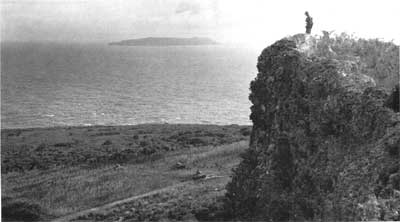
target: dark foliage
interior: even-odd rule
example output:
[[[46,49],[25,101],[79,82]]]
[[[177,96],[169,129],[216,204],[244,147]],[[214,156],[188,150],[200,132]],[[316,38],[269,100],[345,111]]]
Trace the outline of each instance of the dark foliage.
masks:
[[[159,157],[167,152],[191,147],[214,146],[233,143],[239,141],[248,139],[250,127],[235,125],[222,126],[212,125],[173,125],[168,124],[158,125],[123,126],[117,127],[113,126],[73,127],[69,129],[65,128],[46,129],[2,130],[1,141],[1,154],[2,165],[1,172],[6,173],[18,171],[22,172],[32,170],[44,170],[59,166],[68,166],[85,165],[89,167],[97,167],[101,165],[132,163],[138,163]],[[63,140],[63,142],[56,141]]]
[[[400,110],[400,86],[398,83],[393,89],[388,99],[386,100],[385,105],[386,106],[390,108],[395,112],[399,112]]]
[[[343,33],[333,36],[329,32],[323,31],[324,36],[320,38],[316,44],[315,51],[316,56],[342,61],[346,61],[343,68],[350,69],[354,72],[362,73],[373,78],[378,86],[384,87],[387,89],[391,89],[399,80],[399,46],[398,46],[392,42],[385,42],[378,39],[365,39],[359,38]]]
[[[6,203],[5,204],[3,200],[2,207],[2,220],[5,221],[39,221],[44,219],[45,214],[43,210],[39,205],[27,201],[21,200],[17,200],[15,201],[5,201]]]

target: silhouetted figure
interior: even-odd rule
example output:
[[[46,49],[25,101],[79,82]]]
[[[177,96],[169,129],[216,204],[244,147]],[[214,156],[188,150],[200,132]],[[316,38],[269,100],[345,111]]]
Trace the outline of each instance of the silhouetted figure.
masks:
[[[313,20],[312,18],[306,10],[305,15],[307,16],[306,21],[306,34],[310,34],[311,32],[311,31],[313,24]]]

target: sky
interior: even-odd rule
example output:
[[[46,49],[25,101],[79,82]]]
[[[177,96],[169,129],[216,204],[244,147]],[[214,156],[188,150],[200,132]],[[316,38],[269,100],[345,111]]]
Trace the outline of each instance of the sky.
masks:
[[[146,37],[210,37],[222,43],[253,45],[255,46],[270,43],[285,36],[305,32],[305,11],[309,11],[314,21],[313,33],[319,33],[323,30],[340,33],[344,31],[359,37],[370,38],[382,38],[389,41],[394,40],[398,45],[400,41],[400,0],[366,0],[362,1],[342,0],[328,1],[318,0],[191,0],[1,0],[1,41],[8,41],[104,42]]]

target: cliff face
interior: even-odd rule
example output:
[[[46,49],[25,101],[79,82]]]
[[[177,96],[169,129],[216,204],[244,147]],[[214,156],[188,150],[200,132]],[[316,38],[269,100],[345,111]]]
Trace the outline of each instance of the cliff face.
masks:
[[[243,159],[238,168],[234,170],[232,181],[227,187],[227,208],[234,217],[241,219],[276,220],[341,220],[386,219],[395,220],[400,218],[400,116],[391,109],[384,106],[389,95],[383,90],[375,87],[374,81],[351,67],[354,57],[342,57],[333,59],[329,56],[320,56],[321,50],[314,50],[319,40],[306,36],[298,35],[287,39],[282,39],[264,50],[259,57],[257,66],[259,73],[250,86],[251,118],[253,125],[249,150],[243,154]],[[329,54],[331,50],[327,46],[325,55]]]

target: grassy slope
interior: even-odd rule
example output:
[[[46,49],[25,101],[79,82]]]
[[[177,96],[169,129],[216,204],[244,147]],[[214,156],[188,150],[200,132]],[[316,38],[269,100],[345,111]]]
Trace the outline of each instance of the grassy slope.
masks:
[[[35,169],[40,170],[53,169],[59,166],[78,166],[86,165],[89,167],[97,167],[103,165],[119,163],[136,163],[146,161],[148,157],[158,155],[166,152],[194,146],[217,145],[235,142],[242,140],[249,134],[249,127],[234,125],[226,126],[204,125],[185,125],[155,124],[153,125],[121,126],[75,127],[59,128],[47,128],[15,130],[2,130],[1,135],[2,173],[30,171]]]
[[[132,201],[123,204],[119,204],[113,207],[101,210],[75,218],[79,220],[102,221],[157,221],[161,220],[168,221],[199,221],[216,220],[218,217],[217,221],[223,219],[221,212],[223,206],[221,200],[225,193],[225,186],[229,179],[228,177],[224,177],[203,181],[193,182],[170,188],[166,191],[161,192]]]
[[[2,130],[2,168],[8,165],[8,171],[2,171],[2,189],[3,205],[11,200],[22,199],[37,203],[53,217],[69,214],[74,212],[101,205],[131,196],[140,194],[189,180],[197,169],[201,169],[203,172],[226,176],[222,179],[216,180],[221,188],[225,186],[231,169],[239,160],[238,154],[247,147],[247,142],[233,143],[239,141],[247,140],[248,127],[238,126],[168,125],[144,125],[140,126],[112,127],[82,127],[47,129],[9,130]],[[128,149],[134,154],[125,158],[113,159],[113,155],[123,152]],[[187,169],[175,170],[170,168],[178,161],[186,163]],[[42,167],[25,167],[34,161],[40,162]],[[151,152],[139,152],[145,148],[154,150]],[[116,168],[116,163],[122,164],[122,168]],[[111,144],[103,145],[108,140]],[[162,149],[163,145],[170,149]],[[58,144],[72,144],[62,146]],[[88,161],[93,158],[97,161]]]

